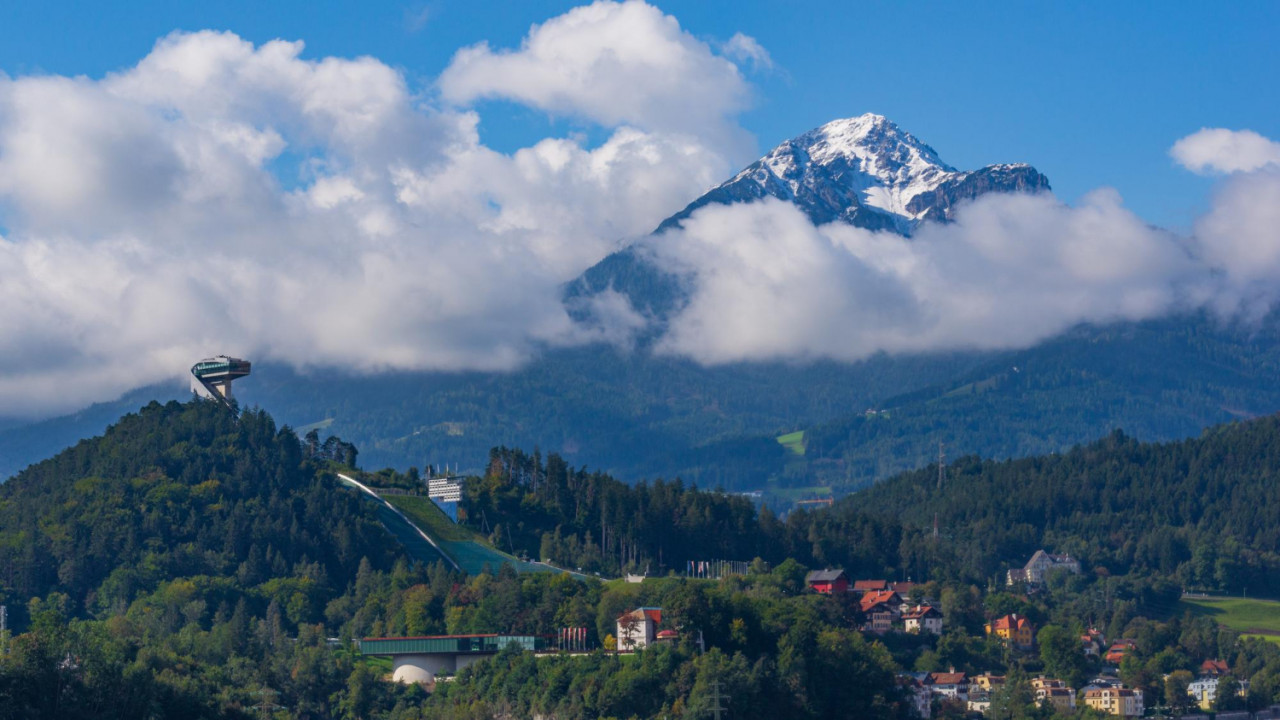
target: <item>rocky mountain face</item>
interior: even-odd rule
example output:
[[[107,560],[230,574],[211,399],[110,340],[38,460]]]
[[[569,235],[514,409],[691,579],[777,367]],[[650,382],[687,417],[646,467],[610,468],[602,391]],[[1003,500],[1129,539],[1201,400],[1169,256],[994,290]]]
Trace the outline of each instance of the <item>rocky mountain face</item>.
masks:
[[[742,203],[772,197],[796,204],[816,225],[839,221],[866,229],[910,235],[923,221],[949,222],[959,204],[987,193],[1049,191],[1048,179],[1028,164],[999,164],[972,171],[959,171],[943,162],[934,150],[881,115],[867,114],[858,117],[836,120],[784,142],[722,184],[715,187],[660,224],[654,234],[673,230],[700,208],[708,205]],[[681,281],[646,262],[633,245],[608,256],[567,287],[566,298],[573,310],[576,301],[611,288],[628,296],[636,310],[660,319],[680,305]]]

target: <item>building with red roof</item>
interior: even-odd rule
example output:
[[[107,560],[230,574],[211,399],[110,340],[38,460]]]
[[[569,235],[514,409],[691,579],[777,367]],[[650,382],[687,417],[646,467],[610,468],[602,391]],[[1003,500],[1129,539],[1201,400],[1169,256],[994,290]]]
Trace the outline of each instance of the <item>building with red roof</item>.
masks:
[[[632,650],[644,648],[659,638],[657,628],[661,623],[661,608],[655,607],[642,607],[623,614],[617,618],[617,646],[619,650]]]
[[[1030,649],[1034,644],[1034,628],[1031,622],[1023,616],[1013,613],[996,619],[986,624],[986,635],[997,637],[1007,645],[1011,645],[1023,649]]]

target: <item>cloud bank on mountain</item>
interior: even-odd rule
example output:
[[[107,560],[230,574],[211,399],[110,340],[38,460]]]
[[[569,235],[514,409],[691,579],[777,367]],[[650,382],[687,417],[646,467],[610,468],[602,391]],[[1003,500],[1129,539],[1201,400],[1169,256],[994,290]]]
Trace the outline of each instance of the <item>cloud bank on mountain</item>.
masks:
[[[645,242],[644,257],[667,272],[689,280],[687,303],[669,322],[658,349],[707,363],[824,358],[855,361],[873,354],[1027,347],[1079,324],[1149,319],[1208,307],[1226,322],[1257,320],[1280,300],[1280,173],[1271,158],[1271,141],[1221,142],[1221,131],[1202,131],[1174,146],[1192,168],[1209,167],[1230,173],[1215,190],[1210,207],[1186,237],[1150,226],[1124,207],[1118,193],[1103,188],[1072,207],[1047,194],[988,194],[959,208],[953,223],[924,223],[911,238],[833,223],[815,226],[792,204],[772,199],[746,205],[710,205],[698,211],[679,229]],[[1208,148],[1197,145],[1206,137],[1213,139]]]

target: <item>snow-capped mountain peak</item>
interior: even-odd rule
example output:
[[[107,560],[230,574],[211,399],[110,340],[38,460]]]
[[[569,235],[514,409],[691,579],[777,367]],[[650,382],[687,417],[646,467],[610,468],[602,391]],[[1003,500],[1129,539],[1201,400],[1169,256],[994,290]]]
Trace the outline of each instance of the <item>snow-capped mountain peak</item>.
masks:
[[[948,220],[954,203],[986,192],[1048,189],[1047,180],[1028,165],[999,165],[972,172],[961,172],[943,162],[932,148],[881,115],[870,113],[855,117],[836,120],[786,141],[661,225],[663,229],[673,226],[706,203],[733,203],[771,196],[795,202],[818,224],[838,220],[873,229],[886,229],[908,234],[924,219]]]
[[[706,193],[661,223],[656,233],[680,227],[684,220],[705,205],[743,203],[771,196],[792,203],[818,225],[838,221],[863,228],[910,234],[924,221],[949,222],[959,204],[989,193],[1048,191],[1048,179],[1027,164],[996,164],[972,171],[959,171],[943,162],[933,149],[883,116],[871,113],[851,118],[835,120],[782,143],[730,179]],[[646,263],[632,246],[613,253],[588,270],[565,290],[569,301],[610,290],[626,294],[634,308],[654,317],[664,317],[680,304],[685,281]]]

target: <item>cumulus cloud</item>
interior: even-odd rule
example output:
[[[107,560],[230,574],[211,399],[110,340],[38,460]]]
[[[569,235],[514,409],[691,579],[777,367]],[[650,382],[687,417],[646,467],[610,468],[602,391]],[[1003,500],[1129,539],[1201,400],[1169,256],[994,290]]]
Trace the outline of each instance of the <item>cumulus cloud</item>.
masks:
[[[834,223],[816,227],[793,205],[774,200],[749,205],[706,208],[688,221],[682,234],[662,238],[651,251],[657,263],[696,279],[689,303],[671,323],[661,348],[708,363],[818,357],[853,360],[876,353],[1021,347],[1052,336],[1084,320],[1140,319],[1165,313],[1181,301],[1180,285],[1195,277],[1195,266],[1175,237],[1148,227],[1121,207],[1114,192],[1097,192],[1073,209],[1046,195],[988,195],[962,210],[954,224],[927,224],[912,238]]]
[[[1230,173],[1252,171],[1271,165],[1280,165],[1280,144],[1250,130],[1235,131],[1221,128],[1205,128],[1176,142],[1169,152],[1180,164],[1197,173]]]
[[[1280,166],[1272,165],[1266,169],[1236,174],[1226,179],[1215,192],[1210,210],[1195,223],[1194,235],[1199,255],[1212,271],[1214,287],[1208,301],[1220,315],[1240,315],[1248,319],[1256,319],[1275,306],[1280,299]]]
[[[165,37],[136,66],[100,79],[47,76],[0,79],[0,289],[0,415],[71,409],[182,372],[198,357],[224,352],[306,366],[336,366],[355,369],[508,369],[546,345],[614,337],[606,329],[575,327],[559,302],[559,287],[624,240],[646,232],[729,169],[722,155],[689,135],[622,125],[597,147],[554,137],[509,154],[494,152],[478,140],[476,113],[433,107],[414,95],[399,72],[372,58],[304,58],[302,43],[277,41],[256,46],[230,33],[203,32]]]
[[[1280,302],[1280,174],[1274,166],[1229,177],[1216,190],[1211,207],[1186,238],[1148,225],[1124,207],[1117,192],[1100,189],[1071,207],[1046,194],[990,194],[960,208],[952,224],[924,224],[912,238],[834,223],[816,227],[793,205],[772,199],[747,205],[709,206],[695,213],[680,229],[646,242],[643,255],[664,270],[689,279],[688,303],[668,323],[658,349],[709,364],[743,361],[824,358],[853,361],[880,352],[899,353],[1028,347],[1078,324],[1150,319],[1206,306],[1226,319],[1256,320]]]
[[[512,100],[562,116],[579,117],[610,127],[629,125],[651,131],[682,133],[701,138],[744,160],[743,152],[752,148],[751,140],[731,119],[750,101],[750,88],[733,62],[712,52],[711,46],[682,30],[676,19],[639,0],[620,3],[600,0],[533,27],[518,50],[494,50],[486,42],[458,51],[439,79],[440,93],[450,102],[465,104],[488,98]],[[735,51],[754,50],[758,59],[764,49],[748,37],[739,35]]]

